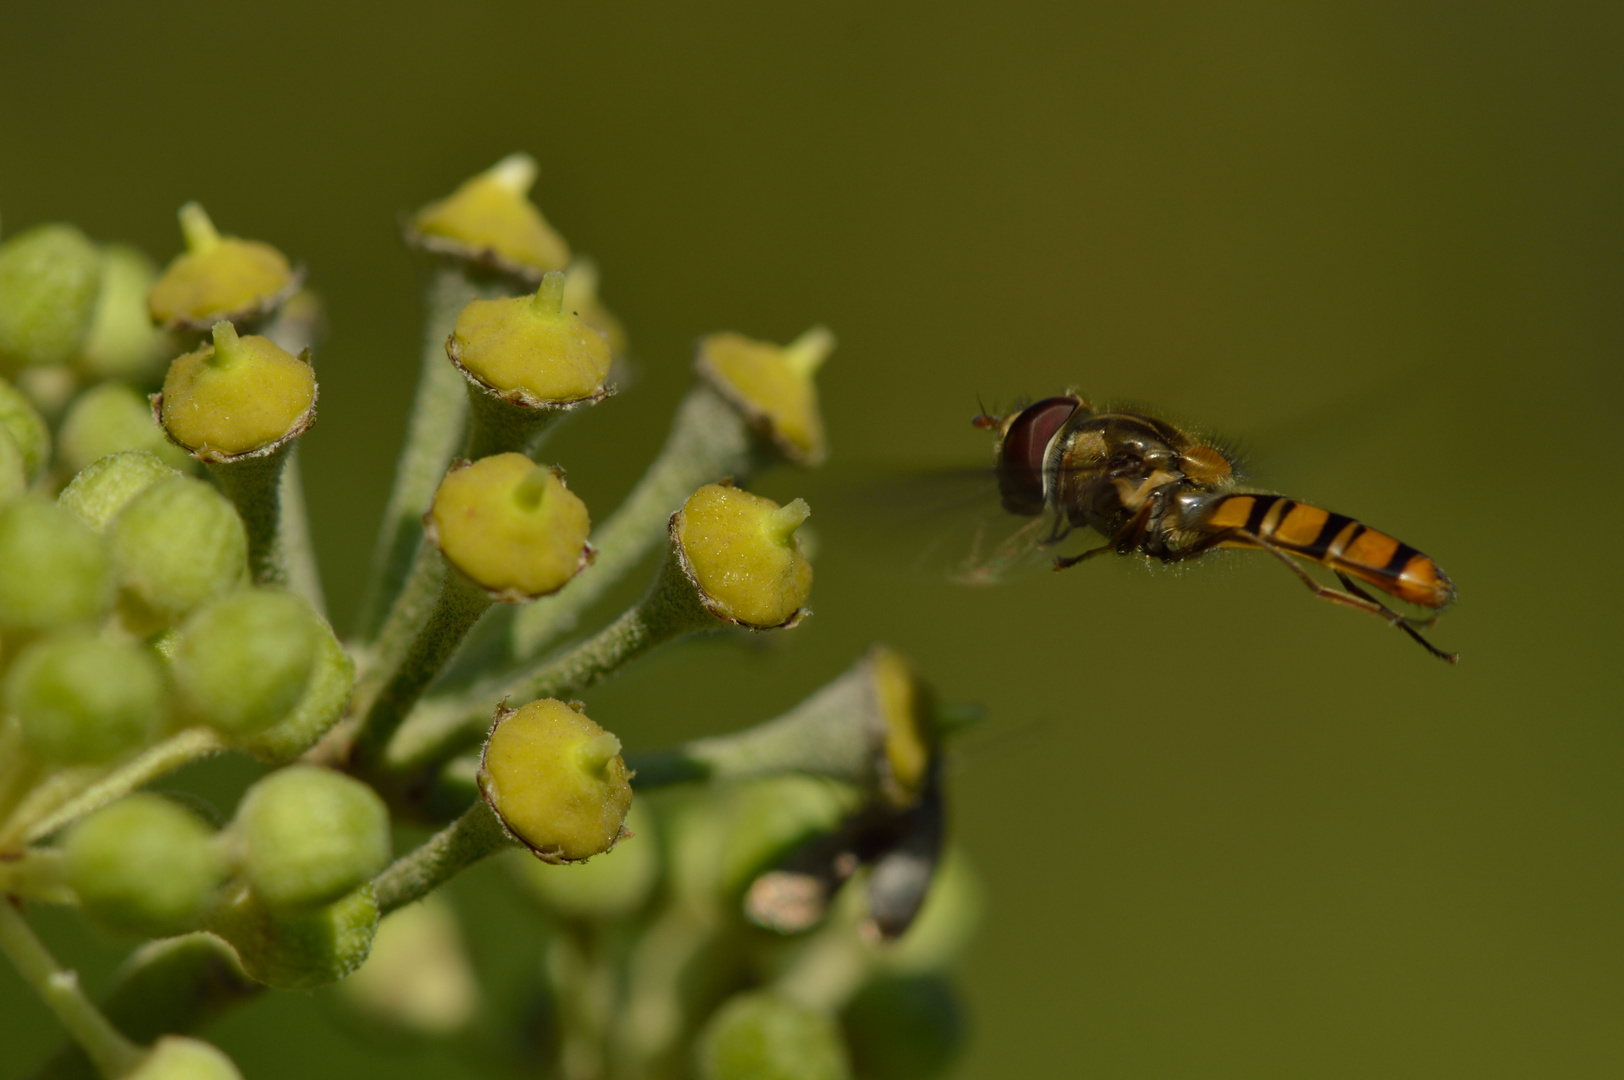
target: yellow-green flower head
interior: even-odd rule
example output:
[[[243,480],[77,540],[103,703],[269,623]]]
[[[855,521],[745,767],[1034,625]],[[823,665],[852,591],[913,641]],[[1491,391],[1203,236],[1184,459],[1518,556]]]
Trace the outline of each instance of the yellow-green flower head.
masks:
[[[58,459],[63,467],[77,473],[103,457],[123,451],[149,451],[174,469],[194,469],[195,465],[187,453],[168,439],[155,421],[149,400],[125,382],[110,379],[87,390],[74,400],[58,430]]]
[[[450,565],[499,600],[514,602],[554,593],[592,560],[592,548],[586,543],[591,521],[584,503],[567,489],[558,470],[535,464],[522,454],[506,452],[453,468],[441,483],[424,525]]]
[[[226,1054],[211,1044],[186,1036],[166,1035],[159,1038],[151,1050],[131,1072],[125,1074],[123,1080],[242,1080],[242,1074]]]
[[[390,853],[389,813],[382,800],[370,787],[350,777],[323,768],[295,764],[260,779],[245,793],[232,828],[243,848],[245,874],[258,900],[275,912],[306,910],[336,901],[369,880],[387,864]]]
[[[514,153],[463,184],[448,197],[425,206],[411,218],[409,238],[429,250],[479,263],[534,281],[548,271],[563,269],[571,257],[566,242],[551,228],[527,196],[538,172],[535,160],[525,153]]]
[[[689,574],[713,614],[746,627],[762,629],[791,625],[802,617],[812,581],[812,567],[802,554],[795,532],[811,513],[805,501],[799,498],[784,506],[724,483],[707,485],[694,493],[671,520],[671,536]]]
[[[534,296],[472,301],[462,310],[446,348],[452,361],[483,385],[526,404],[572,403],[604,396],[604,382],[612,358],[607,338],[565,307],[566,281],[564,273],[555,271],[547,273]]]
[[[172,671],[179,697],[191,719],[209,725],[234,739],[249,737],[285,719],[302,698],[317,662],[323,625],[307,602],[291,593],[252,587],[223,596],[196,610],[180,628],[172,653]]]
[[[884,723],[884,754],[887,775],[882,778],[881,789],[887,801],[897,806],[906,806],[916,801],[923,789],[936,743],[936,734],[931,717],[929,695],[917,680],[911,665],[901,654],[883,646],[875,646],[866,659],[872,674],[881,717]]]
[[[306,360],[291,355],[263,336],[239,337],[231,323],[222,321],[212,327],[213,343],[174,360],[165,379],[161,401],[161,421],[171,437],[203,460],[218,460],[262,450],[302,433],[313,421],[317,390],[312,368]]]
[[[65,843],[67,881],[90,916],[111,929],[151,937],[168,936],[193,929],[226,875],[225,861],[208,825],[180,805],[156,794],[137,793],[99,810],[74,826]]]
[[[832,1016],[769,991],[755,991],[733,995],[714,1012],[695,1041],[696,1076],[702,1080],[850,1080],[849,1056],[838,1025]]]
[[[603,335],[614,355],[624,355],[627,345],[627,337],[622,323],[603,303],[599,295],[599,273],[596,263],[589,258],[576,257],[567,268],[563,302],[565,309],[576,313],[585,324]]]
[[[206,482],[176,475],[156,481],[130,500],[109,524],[105,534],[130,617],[153,618],[161,625],[175,622],[202,604],[236,587],[246,574],[247,538],[240,516],[227,498]]]
[[[632,797],[628,771],[620,755],[620,741],[574,707],[552,698],[532,702],[516,711],[500,711],[484,750],[478,783],[484,797],[507,830],[545,862],[560,863],[580,861],[609,850],[622,836]]]
[[[250,320],[270,312],[297,287],[299,278],[284,255],[269,244],[220,235],[201,205],[192,201],[180,207],[178,214],[187,250],[170,263],[147,296],[148,309],[154,322],[172,328],[203,330],[219,320]]]
[[[818,465],[826,455],[827,449],[813,376],[835,346],[835,337],[824,327],[813,327],[786,347],[725,332],[711,335],[700,340],[695,368],[752,421],[793,462],[804,465]]]
[[[111,599],[113,579],[107,547],[99,537],[73,513],[36,496],[25,496],[0,507],[0,627],[40,630],[96,619],[105,612]]]
[[[72,629],[46,636],[26,647],[16,658],[4,680],[5,713],[18,719],[25,742],[41,760],[54,764],[101,764],[151,742],[164,719],[166,690],[159,664],[148,649],[130,643],[107,640],[86,629]]]
[[[155,454],[144,450],[130,450],[103,456],[79,471],[58,497],[58,503],[98,533],[104,532],[109,522],[135,497],[158,481],[177,475],[176,471]]]
[[[0,369],[11,370],[27,366],[68,363],[78,354],[90,330],[101,279],[101,257],[94,244],[77,229],[67,224],[42,224],[16,234],[0,245]]]

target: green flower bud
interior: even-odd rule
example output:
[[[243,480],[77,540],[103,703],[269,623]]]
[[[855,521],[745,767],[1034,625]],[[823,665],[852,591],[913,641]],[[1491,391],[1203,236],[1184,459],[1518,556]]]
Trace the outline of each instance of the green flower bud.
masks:
[[[225,862],[208,826],[178,804],[155,794],[135,794],[97,811],[74,826],[65,843],[66,879],[91,917],[114,930],[149,937],[169,936],[194,929],[226,874]]]
[[[440,549],[448,563],[480,587],[507,601],[527,600],[557,591],[591,561],[592,551],[586,540],[591,525],[587,509],[578,497],[568,491],[558,470],[534,464],[522,454],[506,452],[452,469],[441,482],[426,522],[430,538]]]
[[[260,901],[271,910],[307,909],[336,900],[372,877],[387,864],[391,851],[388,809],[375,792],[365,784],[330,770],[296,764],[272,773],[252,786],[243,797],[233,829],[242,844],[246,877]]]
[[[926,1080],[943,1075],[953,1063],[964,1043],[966,1024],[963,1005],[951,984],[939,975],[909,977],[881,977],[862,988],[846,1008],[840,1020],[850,1046],[855,1075],[864,1080]]]
[[[0,246],[0,369],[66,363],[77,355],[90,328],[101,277],[101,260],[94,244],[72,225],[44,223],[17,234]]]
[[[802,607],[812,584],[812,567],[802,555],[795,531],[811,513],[804,500],[797,499],[785,506],[725,484],[709,484],[695,492],[671,520],[671,533],[686,569],[712,614],[748,627],[762,629],[795,624],[805,613]]]
[[[77,364],[91,377],[141,380],[172,347],[169,336],[152,325],[147,308],[147,295],[157,275],[156,268],[144,253],[128,245],[110,244],[102,248],[101,285],[90,330]]]
[[[605,337],[564,306],[567,279],[559,270],[547,273],[534,296],[472,301],[460,313],[446,348],[453,363],[484,386],[527,404],[570,403],[601,397],[606,393],[604,383],[611,361],[611,350]]]
[[[242,1080],[242,1075],[230,1058],[222,1051],[207,1042],[183,1036],[167,1035],[160,1038],[143,1060],[120,1080]]]
[[[729,826],[723,846],[721,887],[729,896],[739,896],[760,875],[810,838],[833,831],[856,807],[858,799],[855,789],[814,777],[790,775],[739,784],[732,793],[727,810]]]
[[[840,1030],[834,1021],[825,1014],[764,991],[734,995],[709,1018],[696,1043],[697,1073],[700,1080],[844,1080],[851,1075]]]
[[[466,951],[455,913],[449,903],[434,894],[394,912],[380,923],[370,955],[361,968],[341,983],[338,989],[347,1002],[371,1019],[397,1029],[433,1037],[443,1037],[461,1030],[474,1018],[480,1002],[480,988]]]
[[[203,208],[194,201],[182,206],[178,214],[188,250],[174,259],[152,287],[146,302],[153,321],[168,327],[201,330],[221,320],[253,320],[274,309],[298,287],[299,278],[280,251],[264,243],[220,236]]]
[[[327,624],[317,620],[315,661],[303,695],[284,719],[254,734],[234,740],[236,745],[263,761],[279,764],[293,760],[315,745],[342,716],[349,701],[355,678],[355,665]]]
[[[157,733],[163,719],[165,694],[162,676],[156,659],[139,646],[105,640],[88,631],[72,630],[48,636],[27,647],[17,657],[4,682],[6,711],[19,719],[26,742],[42,760],[58,764],[103,763],[150,741]]]
[[[43,629],[99,618],[110,602],[112,581],[107,552],[101,539],[73,514],[39,497],[24,497],[0,508],[0,627]]]
[[[554,699],[542,699],[515,711],[500,710],[486,745],[478,780],[483,796],[507,830],[544,861],[558,863],[576,862],[610,850],[623,835],[625,819],[632,801],[632,792],[618,739],[571,706]]]
[[[569,248],[526,197],[538,171],[533,157],[517,152],[461,185],[452,195],[424,207],[412,218],[407,237],[424,249],[486,266],[534,281],[548,271],[562,269],[570,260]]]
[[[82,468],[58,497],[58,503],[98,533],[103,532],[114,517],[134,498],[158,481],[175,476],[176,472],[156,454],[146,450],[126,450],[101,457]]]
[[[246,573],[247,539],[242,521],[228,499],[204,481],[179,476],[159,481],[132,499],[108,526],[107,535],[118,578],[127,595],[161,622],[174,622],[203,603],[235,587]]]
[[[29,483],[25,459],[15,440],[4,427],[0,425],[0,506],[13,501],[26,493]]]
[[[835,346],[835,339],[827,329],[815,326],[787,347],[754,340],[732,333],[718,333],[700,340],[696,370],[743,413],[790,461],[807,466],[822,462],[827,450],[813,375]]]
[[[203,460],[217,460],[261,450],[304,432],[313,421],[317,386],[309,362],[291,355],[263,336],[239,337],[231,323],[221,321],[212,326],[213,343],[173,360],[165,379],[161,401],[161,421],[171,437]]]
[[[50,458],[51,435],[45,420],[23,392],[5,380],[0,379],[0,427],[10,435],[22,457],[26,476],[29,481],[36,479],[44,470]]]
[[[65,468],[77,473],[107,455],[122,451],[139,450],[153,454],[172,468],[183,470],[193,468],[189,456],[169,441],[153,418],[152,408],[146,398],[124,382],[107,381],[86,391],[74,400],[63,420],[58,436],[59,455]]]
[[[371,885],[366,884],[331,904],[308,912],[275,911],[264,904],[253,890],[245,886],[235,888],[212,910],[208,929],[233,945],[249,977],[275,989],[309,990],[338,981],[359,968],[369,954],[380,917]]]
[[[636,842],[621,843],[587,862],[563,866],[553,865],[517,852],[509,864],[515,876],[527,890],[551,910],[569,918],[604,920],[629,917],[641,910],[659,880],[660,858],[651,816],[639,803],[632,805],[624,825]]]
[[[183,706],[191,716],[233,738],[252,735],[284,719],[303,696],[318,656],[320,620],[306,601],[291,594],[265,589],[247,589],[214,600],[194,612],[182,626],[172,656],[173,672]]]

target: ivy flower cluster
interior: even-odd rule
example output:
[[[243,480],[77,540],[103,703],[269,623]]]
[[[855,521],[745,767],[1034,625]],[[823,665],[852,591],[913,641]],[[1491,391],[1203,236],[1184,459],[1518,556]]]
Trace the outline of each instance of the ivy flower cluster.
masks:
[[[198,1035],[211,1020],[270,991],[332,987],[324,1001],[390,1036],[445,1041],[497,1073],[568,1078],[925,1078],[945,1070],[962,1040],[961,1008],[947,975],[978,917],[975,877],[945,837],[943,741],[974,712],[939,704],[902,655],[877,644],[807,701],[758,726],[661,749],[633,750],[589,716],[592,687],[662,644],[709,633],[783,634],[805,619],[814,573],[796,532],[812,511],[801,498],[781,505],[746,488],[769,465],[815,466],[827,455],[815,377],[835,341],[819,326],[784,346],[725,332],[704,337],[665,445],[622,503],[600,521],[543,451],[554,424],[609,400],[628,351],[626,332],[599,298],[595,266],[574,254],[529,199],[536,164],[518,153],[409,217],[406,242],[433,258],[417,397],[353,638],[340,640],[327,619],[299,481],[299,440],[317,419],[321,305],[301,269],[271,244],[222,234],[195,202],[178,212],[185,250],[161,270],[138,250],[93,242],[70,224],[35,225],[0,242],[0,949],[72,1037],[43,1075],[158,1079],[238,1077],[230,1057]],[[482,982],[441,884],[493,857],[546,931],[530,994],[509,1001]],[[76,906],[88,922],[139,943],[98,1000],[56,961],[29,924],[34,905]],[[161,792],[166,775],[217,754],[248,754],[268,767],[228,814]],[[599,598],[659,552],[659,566],[641,599],[599,629],[578,632]]]

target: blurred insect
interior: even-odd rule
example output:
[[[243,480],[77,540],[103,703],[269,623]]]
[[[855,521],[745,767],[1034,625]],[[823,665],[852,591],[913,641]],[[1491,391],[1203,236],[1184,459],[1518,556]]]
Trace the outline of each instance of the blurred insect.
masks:
[[[1440,658],[1455,664],[1459,655],[1441,651],[1420,635],[1455,598],[1454,585],[1429,556],[1352,518],[1280,496],[1239,490],[1235,464],[1230,454],[1164,421],[1135,412],[1096,409],[1079,396],[1069,393],[1037,401],[1004,416],[978,414],[974,426],[997,433],[994,470],[1002,512],[999,522],[979,528],[968,557],[959,561],[954,577],[971,584],[993,583],[1042,565],[1062,570],[1104,553],[1138,554],[1167,563],[1181,562],[1220,548],[1261,549],[1288,567],[1317,597],[1380,617]],[[1431,612],[1425,618],[1399,614],[1360,584]],[[1300,563],[1316,563],[1331,570],[1344,588],[1338,589],[1317,582]],[[1106,540],[1103,545],[1076,550],[1089,530]]]

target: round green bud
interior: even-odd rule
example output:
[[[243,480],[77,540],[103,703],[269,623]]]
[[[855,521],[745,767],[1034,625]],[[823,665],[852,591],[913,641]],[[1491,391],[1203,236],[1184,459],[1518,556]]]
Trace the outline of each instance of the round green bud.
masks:
[[[964,1043],[966,1027],[964,1008],[953,986],[941,976],[926,975],[910,977],[880,977],[862,988],[847,1007],[841,1018],[857,1077],[878,1080],[928,1080],[942,1075],[951,1067]]]
[[[295,764],[272,773],[253,785],[244,795],[233,828],[242,844],[246,877],[259,901],[274,911],[307,909],[335,901],[371,878],[387,864],[391,853],[389,813],[381,798],[369,786],[335,771]]]
[[[201,480],[178,476],[158,481],[131,500],[109,525],[106,532],[118,579],[125,592],[161,622],[173,622],[210,599],[235,587],[246,574],[247,539],[243,523],[228,498]]]
[[[311,424],[317,386],[311,366],[262,336],[239,337],[230,322],[217,322],[212,329],[213,343],[173,360],[165,377],[161,405],[162,422],[169,435],[202,459],[216,459],[250,453],[301,433]]]
[[[155,266],[144,253],[128,245],[108,244],[102,248],[101,286],[89,332],[78,361],[79,367],[88,375],[98,378],[142,379],[170,348],[172,342],[167,334],[152,325],[145,300],[157,274]]]
[[[64,845],[66,879],[89,915],[110,929],[150,937],[168,936],[194,929],[228,870],[208,826],[180,805],[155,794],[135,794],[93,813],[72,828]]]
[[[250,736],[284,719],[303,696],[316,662],[321,628],[319,618],[306,601],[289,593],[255,588],[228,594],[197,609],[182,626],[171,657],[174,676],[184,709],[194,718],[232,737]]]
[[[671,532],[689,574],[713,615],[748,627],[762,629],[791,625],[805,615],[802,607],[810,591],[813,573],[794,534],[811,513],[801,498],[784,506],[725,484],[709,484],[696,491],[672,519]]]
[[[28,646],[17,657],[4,681],[6,711],[19,719],[26,742],[45,761],[62,764],[98,763],[108,761],[151,740],[156,734],[164,717],[165,692],[161,670],[152,655],[140,646],[105,640],[86,630],[69,630],[48,636]]]
[[[514,711],[500,711],[485,748],[478,780],[482,794],[508,831],[546,862],[564,863],[583,860],[610,850],[624,833],[624,822],[633,798],[628,771],[620,755],[620,741],[575,708],[555,699],[542,699]]]
[[[735,995],[715,1011],[696,1041],[697,1074],[700,1080],[844,1080],[851,1075],[840,1030],[831,1017],[766,991]]]
[[[349,701],[355,678],[355,665],[328,625],[318,618],[316,630],[315,660],[302,697],[282,720],[256,733],[234,739],[235,745],[263,761],[280,764],[293,760],[315,745],[342,716]]]
[[[793,463],[815,466],[826,456],[827,448],[813,376],[835,346],[835,338],[825,327],[813,327],[788,346],[780,346],[730,333],[717,333],[700,340],[696,365],[698,372],[743,413]]]
[[[591,520],[583,502],[567,489],[558,470],[535,464],[522,454],[504,452],[449,471],[438,488],[428,518],[430,536],[450,564],[477,585],[505,600],[527,600],[557,591],[591,561],[591,549],[587,543]]]
[[[789,775],[742,783],[733,791],[727,810],[729,826],[722,850],[722,889],[732,897],[743,893],[755,879],[809,839],[833,831],[847,815],[857,809],[856,789],[827,780],[808,776]]]
[[[251,319],[271,311],[297,284],[298,278],[281,252],[267,244],[220,235],[201,206],[193,201],[180,208],[178,215],[188,251],[175,258],[152,287],[146,300],[152,319],[160,325],[201,330],[222,319]]]
[[[63,224],[42,224],[19,233],[0,245],[0,367],[14,369],[26,366],[58,364],[69,362],[77,355],[90,328],[100,282],[101,260],[95,245],[76,228]]]
[[[152,452],[145,450],[126,450],[101,457],[81,469],[58,497],[58,503],[98,533],[105,531],[108,524],[131,500],[158,481],[176,475],[176,471]]]
[[[45,629],[98,618],[110,604],[112,579],[107,551],[101,538],[69,511],[39,497],[26,496],[0,508],[0,628]]]
[[[471,302],[461,311],[447,347],[451,360],[487,387],[530,403],[569,403],[602,396],[612,354],[606,338],[563,305],[566,288],[564,273],[554,270],[545,275],[536,295]]]
[[[534,280],[545,272],[562,269],[570,260],[568,245],[548,224],[527,196],[538,171],[533,157],[517,152],[462,184],[452,195],[423,207],[410,221],[414,241],[429,250],[473,261]]]
[[[520,884],[547,908],[568,918],[603,920],[629,917],[641,909],[657,883],[661,863],[651,815],[638,803],[632,806],[624,824],[632,839],[586,862],[563,866],[550,864],[517,852],[510,865]]]
[[[190,469],[192,465],[188,455],[169,441],[154,420],[152,409],[146,398],[127,384],[116,381],[107,381],[89,389],[75,399],[63,419],[58,435],[58,450],[62,465],[76,473],[106,456],[120,451],[139,450],[155,455],[174,469]]]
[[[276,989],[311,990],[340,980],[361,966],[370,952],[380,915],[373,890],[369,883],[333,903],[310,911],[275,911],[264,904],[250,887],[237,887],[212,909],[208,929],[232,945],[250,978]]]
[[[49,461],[51,436],[46,421],[24,393],[7,381],[0,379],[0,427],[10,435],[22,456],[26,477],[31,481],[42,473]]]
[[[226,1054],[209,1043],[183,1036],[166,1035],[159,1038],[151,1050],[131,1072],[125,1074],[121,1080],[242,1080],[242,1074]]]
[[[0,506],[12,501],[26,493],[29,483],[26,462],[22,453],[13,437],[4,428],[0,426]]]

